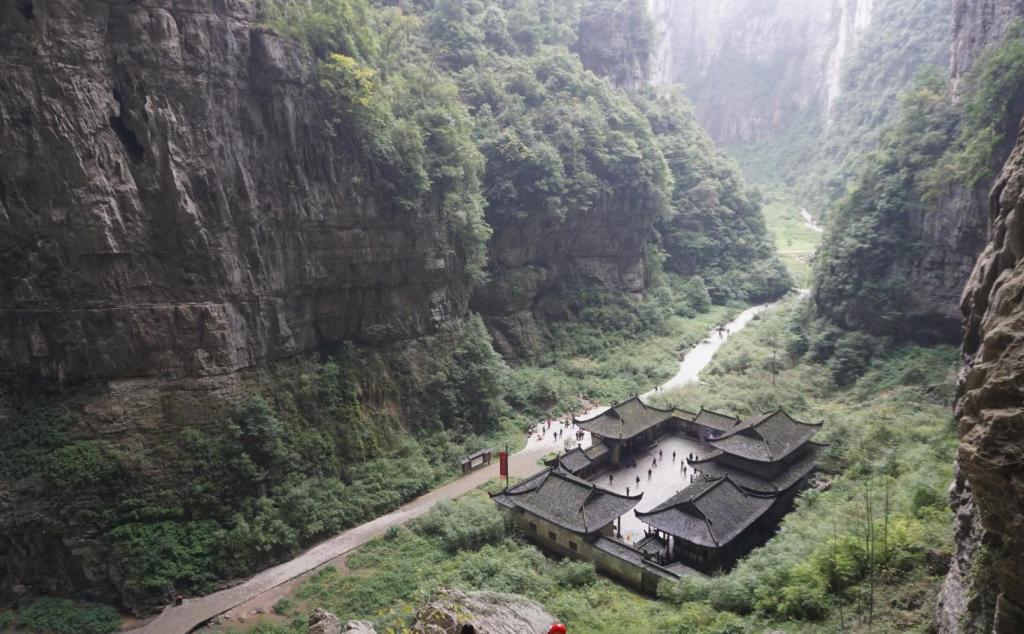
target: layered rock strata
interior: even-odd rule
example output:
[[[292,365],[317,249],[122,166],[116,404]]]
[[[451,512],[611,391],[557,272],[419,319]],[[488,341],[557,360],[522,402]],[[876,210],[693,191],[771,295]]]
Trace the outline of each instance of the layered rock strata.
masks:
[[[300,46],[256,27],[253,3],[237,0],[215,3],[167,0],[143,4],[93,0],[4,3],[0,10],[0,121],[0,215],[6,227],[0,240],[0,372],[30,374],[66,382],[141,376],[206,376],[226,373],[337,341],[378,336],[393,340],[423,335],[465,315],[469,293],[450,225],[437,209],[403,210],[377,193],[356,148],[340,146],[327,132],[308,57]]]

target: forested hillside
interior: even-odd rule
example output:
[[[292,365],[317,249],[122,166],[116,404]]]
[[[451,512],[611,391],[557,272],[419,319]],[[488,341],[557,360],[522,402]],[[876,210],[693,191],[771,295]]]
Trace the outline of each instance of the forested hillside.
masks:
[[[613,345],[656,334],[699,338],[709,321],[729,314],[724,302],[762,301],[785,292],[790,280],[769,247],[757,197],[700,130],[682,97],[636,90],[651,45],[644,3],[551,0],[315,1],[310,2],[114,4],[95,0],[0,5],[0,84],[0,142],[0,216],[10,221],[0,240],[0,374],[0,587],[99,600],[142,615],[158,609],[177,592],[199,593],[287,557],[309,543],[385,512],[453,476],[459,457],[483,446],[520,442],[525,421],[590,390],[604,394],[641,389],[670,370],[676,351],[658,349],[658,360],[594,370]],[[609,15],[627,26],[627,35],[606,48],[599,25]],[[535,364],[512,368],[495,350]]]
[[[959,82],[957,94],[943,69],[920,72],[914,87],[902,96],[897,120],[884,131],[880,147],[862,160],[860,170],[850,189],[834,208],[832,224],[818,260],[814,297],[818,312],[844,329],[859,330],[875,335],[927,341],[955,341],[960,335],[959,295],[983,244],[987,195],[996,174],[1012,147],[1024,106],[1024,37],[1019,23],[1009,29],[1002,43],[985,49]]]

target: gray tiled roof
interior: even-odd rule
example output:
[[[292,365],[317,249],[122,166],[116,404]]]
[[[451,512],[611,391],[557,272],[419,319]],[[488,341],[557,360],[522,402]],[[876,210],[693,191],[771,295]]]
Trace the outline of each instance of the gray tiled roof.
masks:
[[[599,437],[615,439],[628,439],[640,434],[653,426],[665,421],[673,416],[673,410],[660,408],[643,403],[639,397],[633,397],[628,400],[613,406],[593,419],[576,422],[580,427]]]
[[[673,411],[674,418],[675,417],[688,422],[693,422],[698,414],[690,411],[677,408],[676,407]]]
[[[759,462],[774,462],[784,458],[810,440],[821,429],[821,424],[809,424],[798,421],[789,416],[783,409],[779,408],[773,412],[751,418],[714,440],[710,441],[711,445],[724,452]]]
[[[601,551],[634,565],[641,565],[644,560],[644,553],[638,549],[622,542],[602,535],[593,543],[593,547]]]
[[[723,432],[727,432],[733,428],[740,422],[738,418],[702,408],[695,417],[694,422],[705,427]]]
[[[636,512],[636,516],[652,527],[703,547],[718,548],[727,544],[740,535],[772,506],[775,498],[754,495],[745,491],[727,476],[716,480],[707,480],[692,484],[648,513]]]
[[[598,442],[583,452],[593,461],[595,461],[608,452],[609,448],[602,442]]]
[[[601,488],[590,482],[564,472],[548,468],[492,497],[500,505],[506,508],[517,508],[553,523],[567,530],[581,534],[589,534],[597,532],[634,507],[643,495],[626,496]]]
[[[721,463],[714,459],[723,454],[718,452],[703,460],[694,463],[696,469],[702,473],[705,477],[714,479],[728,475],[736,484],[751,492],[768,494],[786,491],[793,486],[803,477],[809,474],[816,467],[818,459],[826,446],[812,441],[807,443],[808,449],[792,464],[778,474],[771,478],[762,478]]]
[[[581,448],[577,447],[557,458],[557,461],[563,468],[571,473],[575,474],[589,466],[591,463],[591,459]]]
[[[678,579],[680,574],[645,558],[644,553],[637,548],[603,535],[593,542],[594,548],[623,561],[657,574],[662,577],[673,580]]]

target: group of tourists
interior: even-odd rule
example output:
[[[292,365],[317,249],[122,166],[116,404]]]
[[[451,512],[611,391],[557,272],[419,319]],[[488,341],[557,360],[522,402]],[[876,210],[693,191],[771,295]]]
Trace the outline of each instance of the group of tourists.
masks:
[[[688,465],[688,463],[699,458],[696,453],[690,451],[684,459],[680,461],[680,470],[684,475],[691,473],[696,474],[696,469]],[[647,471],[648,480],[653,479],[654,468],[657,469],[659,458],[664,462],[664,453],[662,449],[658,449],[657,455],[652,457],[652,461]],[[635,478],[635,484],[638,490],[640,489],[642,473],[638,472]],[[637,461],[632,459],[628,461],[628,466],[634,469],[638,467]],[[614,484],[614,473],[609,473],[608,478],[609,485]],[[678,456],[676,451],[672,451],[671,460],[674,464]],[[626,496],[630,494],[631,488],[626,486]]]
[[[558,441],[565,438],[567,433],[574,433],[576,441],[582,441],[585,437],[585,431],[577,426],[570,419],[562,420],[556,420],[549,418],[537,424],[537,440],[541,442],[547,432],[552,430],[553,427],[554,440]]]

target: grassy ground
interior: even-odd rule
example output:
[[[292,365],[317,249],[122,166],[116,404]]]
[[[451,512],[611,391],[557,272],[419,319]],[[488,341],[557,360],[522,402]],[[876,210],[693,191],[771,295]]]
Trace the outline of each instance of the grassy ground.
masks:
[[[810,282],[810,260],[821,241],[822,234],[809,228],[800,214],[802,206],[783,189],[773,189],[768,192],[764,213],[768,227],[783,262],[799,287],[808,287]]]
[[[278,605],[280,613],[257,625],[247,624],[249,632],[302,633],[306,614],[314,607],[326,607],[344,619],[361,618],[376,622],[379,631],[399,631],[408,624],[415,607],[443,585],[518,593],[538,600],[575,632],[682,632],[727,633],[771,630],[793,632],[878,631],[924,632],[929,630],[936,593],[951,546],[950,517],[943,495],[950,478],[955,436],[949,405],[956,354],[952,348],[902,348],[879,359],[853,387],[838,389],[819,365],[787,357],[791,304],[756,322],[726,344],[702,383],[665,397],[698,408],[700,404],[745,415],[782,405],[800,419],[826,421],[820,438],[830,443],[819,486],[803,494],[775,537],[725,576],[677,584],[657,600],[639,596],[596,574],[588,564],[552,560],[508,530],[481,491],[438,508],[424,518],[362,548],[347,561],[350,572],[324,568]],[[777,379],[772,385],[772,348]]]
[[[739,306],[712,306],[705,312],[687,317],[675,315],[668,317],[661,327],[636,339],[604,340],[608,336],[594,329],[582,329],[575,325],[558,326],[551,350],[532,363],[514,368],[510,376],[509,401],[526,409],[533,404],[547,401],[552,404],[547,413],[557,414],[578,405],[578,396],[583,393],[591,401],[606,403],[614,399],[619,400],[634,392],[642,393],[666,381],[678,371],[679,354],[702,340],[715,325],[729,321],[745,307]]]

